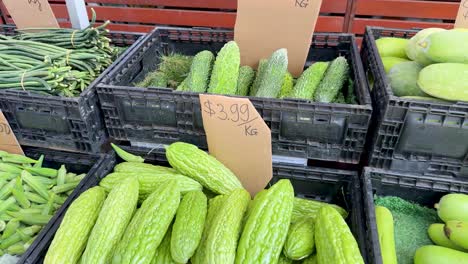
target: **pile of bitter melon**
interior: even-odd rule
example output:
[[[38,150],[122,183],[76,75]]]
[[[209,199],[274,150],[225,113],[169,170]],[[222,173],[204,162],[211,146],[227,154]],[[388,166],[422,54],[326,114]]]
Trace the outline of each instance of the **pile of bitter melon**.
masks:
[[[98,186],[89,189],[80,195],[69,207],[45,257],[44,264],[58,263],[189,263],[198,264],[221,263],[292,263],[294,259],[305,263],[364,263],[357,244],[344,219],[348,212],[336,205],[294,197],[294,190],[289,180],[280,180],[268,189],[260,191],[252,200],[250,195],[231,171],[216,159],[193,145],[178,142],[170,145],[166,150],[166,156],[172,168],[143,163],[143,158],[133,155],[114,146],[117,154],[126,161],[116,165],[113,172],[102,179]]]
[[[205,92],[217,94],[277,98],[296,98],[328,103],[334,102],[356,104],[353,81],[349,77],[349,66],[345,57],[339,57],[331,62],[316,62],[306,69],[296,81],[288,71],[288,61],[287,50],[283,48],[276,51],[267,59],[260,60],[257,71],[248,66],[240,66],[240,54],[239,47],[234,41],[230,41],[219,51],[216,57],[211,51],[205,50],[198,53],[194,56],[185,78],[178,86],[177,90],[203,93]],[[170,60],[171,56],[164,56],[158,70],[148,75],[138,86],[172,87],[170,80],[175,79],[166,73],[168,68],[178,68],[178,76],[183,76],[183,67],[166,67],[181,61],[180,55],[171,55],[175,58]]]
[[[57,209],[64,203],[68,196],[79,183],[84,178],[85,174],[78,175],[68,172],[63,164],[58,170],[56,169],[43,167],[44,155],[36,160],[21,155],[0,151],[0,231],[1,235],[0,240],[0,256],[5,254],[16,255],[20,255],[24,253],[36,238],[36,234],[39,233],[43,226],[47,224]]]

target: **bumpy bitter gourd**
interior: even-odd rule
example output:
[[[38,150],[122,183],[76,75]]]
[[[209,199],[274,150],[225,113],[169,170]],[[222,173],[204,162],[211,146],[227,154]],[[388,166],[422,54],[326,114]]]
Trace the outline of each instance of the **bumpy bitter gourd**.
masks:
[[[236,264],[259,263],[276,263],[280,256],[288,231],[293,207],[294,191],[292,186],[289,180],[282,179],[272,186],[267,192],[263,193],[261,198],[253,203],[253,207],[250,211],[240,238],[235,262]]]
[[[218,194],[227,194],[231,192],[235,189],[242,188],[242,185],[234,173],[215,158],[197,147],[191,144],[181,142],[177,142],[171,144],[166,150],[166,157],[173,168],[185,175],[197,181],[205,187]]]
[[[202,191],[191,191],[184,195],[177,211],[173,227],[170,245],[170,251],[173,259],[178,263],[187,263],[194,253],[200,242],[204,227],[207,211],[207,198]]]

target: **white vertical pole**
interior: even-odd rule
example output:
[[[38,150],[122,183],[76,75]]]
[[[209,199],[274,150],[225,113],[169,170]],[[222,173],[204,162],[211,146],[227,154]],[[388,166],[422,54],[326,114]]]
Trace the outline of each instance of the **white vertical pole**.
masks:
[[[71,23],[72,23],[72,27],[78,29],[83,29],[89,26],[89,18],[88,18],[86,9],[85,2],[84,0],[66,0],[66,4],[68,11]]]

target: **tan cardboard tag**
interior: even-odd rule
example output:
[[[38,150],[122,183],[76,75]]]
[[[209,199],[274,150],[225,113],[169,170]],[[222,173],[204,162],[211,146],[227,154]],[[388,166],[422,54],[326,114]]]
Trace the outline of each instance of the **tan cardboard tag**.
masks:
[[[239,46],[241,54],[241,64],[256,67],[260,59],[265,58],[269,58],[274,51],[281,48],[287,48],[289,61],[288,68],[289,72],[297,78],[302,72],[310,47],[312,37],[321,6],[322,0],[281,0],[277,1],[265,0],[238,0],[238,4],[234,38]]]
[[[14,134],[9,124],[1,110],[0,111],[0,150],[6,151],[10,153],[19,154],[20,154],[24,155],[23,151]]]
[[[468,28],[468,0],[461,0],[456,18],[454,27],[457,28]]]
[[[199,94],[204,127],[206,134],[210,154],[214,156],[235,173],[243,185],[250,193],[253,197],[256,193],[265,188],[272,177],[272,164],[271,131],[248,98],[237,98],[215,95]]]
[[[3,0],[6,7],[16,25],[18,29],[29,28],[59,28],[57,21],[53,12],[47,0]]]

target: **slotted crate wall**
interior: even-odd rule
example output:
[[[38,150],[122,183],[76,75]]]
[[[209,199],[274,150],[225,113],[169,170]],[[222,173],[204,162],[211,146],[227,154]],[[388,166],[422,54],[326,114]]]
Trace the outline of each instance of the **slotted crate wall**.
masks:
[[[97,14],[97,21],[102,22],[106,20],[111,20],[112,22],[108,29],[123,31],[136,32],[150,32],[154,27],[154,25],[165,25],[199,27],[228,28],[233,28],[235,23],[237,3],[237,0],[225,0],[221,1],[217,0],[86,0],[88,14],[93,7]],[[323,0],[322,6],[315,31],[322,32],[343,32],[345,29],[345,17],[349,0]],[[70,24],[67,10],[64,0],[49,0],[53,11],[60,25],[69,28]],[[6,22],[14,23],[2,3],[0,1],[0,7],[5,15]]]

